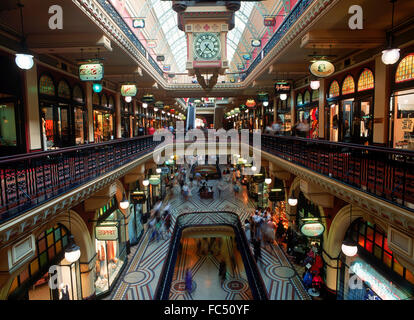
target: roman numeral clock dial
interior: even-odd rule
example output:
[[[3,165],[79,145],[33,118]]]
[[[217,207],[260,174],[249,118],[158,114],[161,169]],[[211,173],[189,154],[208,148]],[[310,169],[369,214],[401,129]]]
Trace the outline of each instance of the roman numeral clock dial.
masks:
[[[194,55],[198,58],[202,60],[219,60],[220,50],[221,52],[220,40],[217,34],[213,33],[202,33],[196,35],[194,41]]]

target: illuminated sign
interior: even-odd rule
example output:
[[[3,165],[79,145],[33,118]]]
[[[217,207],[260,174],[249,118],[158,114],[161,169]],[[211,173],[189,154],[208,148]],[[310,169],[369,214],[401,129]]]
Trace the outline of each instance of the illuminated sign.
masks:
[[[362,281],[366,282],[369,286],[381,299],[386,300],[406,300],[410,297],[402,291],[385,278],[380,274],[370,265],[361,261],[356,261],[351,265],[350,270],[356,274]],[[357,286],[354,283],[353,286]]]
[[[102,63],[101,62],[93,61],[95,62],[82,63],[79,67],[79,77],[81,81],[100,81],[103,79],[104,73],[104,68]]]
[[[161,62],[165,60],[165,56],[163,55],[157,55],[156,58],[156,60]]]
[[[331,75],[335,72],[335,66],[330,62],[326,60],[320,60],[313,62],[310,66],[310,71],[314,76],[319,77],[327,77]]]
[[[104,225],[100,225],[95,227],[95,237],[97,240],[104,241],[113,241],[118,240],[118,229],[117,224],[112,223],[110,224]]]
[[[261,40],[256,39],[252,39],[254,40],[251,40],[251,46],[254,47],[260,47],[261,45]]]
[[[150,184],[152,185],[156,185],[160,184],[161,181],[160,176],[161,175],[152,175],[149,179]]]
[[[288,94],[289,96],[291,89],[291,85],[289,83],[285,82],[276,82],[275,87],[275,94]]]
[[[133,19],[133,27],[136,28],[145,28],[145,20],[143,19]]]
[[[148,40],[147,43],[147,47],[150,48],[156,48],[157,46],[157,44],[155,40]]]
[[[136,96],[137,92],[137,88],[135,84],[126,84],[121,86],[121,95],[125,97],[127,96],[131,96],[132,97]]]
[[[164,65],[163,67],[163,71],[167,71],[167,72],[171,70],[171,65]]]
[[[242,58],[243,56],[243,59],[248,60],[252,59],[251,58],[251,55],[249,54],[243,54]]]
[[[325,230],[325,228],[322,223],[318,222],[310,222],[303,224],[300,230],[302,234],[308,237],[318,237],[323,234],[323,233]]]
[[[275,18],[273,17],[268,17],[264,18],[264,25],[267,26],[275,26],[276,22]]]

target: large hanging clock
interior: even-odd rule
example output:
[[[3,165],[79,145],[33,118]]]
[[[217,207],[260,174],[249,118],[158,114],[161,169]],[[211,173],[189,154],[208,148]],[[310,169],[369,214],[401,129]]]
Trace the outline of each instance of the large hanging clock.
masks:
[[[193,45],[194,57],[198,60],[219,60],[221,59],[220,55],[221,51],[220,38],[219,39],[220,33],[196,33],[194,38]]]

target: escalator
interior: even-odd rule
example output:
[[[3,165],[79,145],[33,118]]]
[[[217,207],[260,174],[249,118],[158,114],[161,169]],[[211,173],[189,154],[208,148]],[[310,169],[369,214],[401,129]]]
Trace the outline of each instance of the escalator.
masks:
[[[264,300],[268,300],[268,295],[264,283],[257,265],[253,257],[238,215],[232,212],[226,211],[220,211],[218,212],[207,212],[185,213],[178,216],[172,236],[170,246],[158,284],[154,299],[159,300],[170,300],[172,296],[171,294],[175,289],[173,288],[177,278],[177,273],[185,273],[180,263],[183,252],[183,239],[188,239],[188,235],[192,233],[192,241],[196,238],[208,237],[208,233],[215,229],[216,234],[213,237],[217,237],[217,230],[230,230],[231,234],[231,243],[234,243],[234,249],[230,244],[226,250],[220,250],[220,257],[224,252],[230,261],[234,261],[234,256],[240,265],[236,268],[243,271],[243,276],[248,287],[248,293],[241,297],[241,299]],[[193,250],[189,255],[194,259],[198,258]],[[232,285],[237,285],[237,281],[230,281]],[[209,259],[216,259],[212,255],[208,255]],[[200,231],[197,237],[197,230],[204,230],[204,232]],[[203,298],[199,298],[195,297],[195,299],[205,300]],[[197,290],[203,290],[202,288]]]

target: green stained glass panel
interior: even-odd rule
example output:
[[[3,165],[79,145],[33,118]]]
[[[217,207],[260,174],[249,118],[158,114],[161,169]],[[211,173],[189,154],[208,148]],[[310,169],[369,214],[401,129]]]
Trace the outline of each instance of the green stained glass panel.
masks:
[[[55,232],[55,241],[59,240],[61,237],[61,229],[59,228],[60,229],[56,229]]]
[[[43,252],[45,253],[40,254],[39,258],[40,266],[41,268],[47,265],[48,261],[47,252]]]
[[[52,78],[44,75],[44,76],[41,77],[39,81],[39,93],[47,95],[54,96],[55,94],[55,87]]]
[[[67,236],[63,236],[65,237],[62,237],[62,243],[63,247],[66,247],[68,243],[68,239]]]
[[[58,87],[58,96],[62,98],[69,99],[71,99],[71,91],[69,85],[64,81],[60,81]]]

